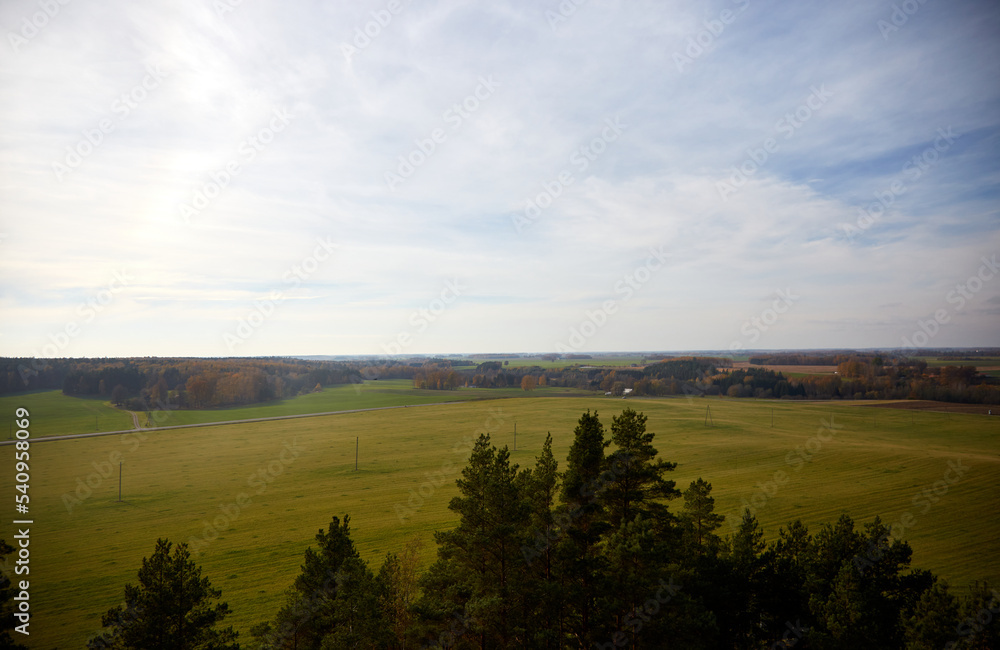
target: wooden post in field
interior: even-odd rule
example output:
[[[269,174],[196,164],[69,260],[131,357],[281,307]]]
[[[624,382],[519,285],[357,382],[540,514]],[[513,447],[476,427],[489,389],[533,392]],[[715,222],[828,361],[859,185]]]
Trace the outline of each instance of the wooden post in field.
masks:
[[[516,451],[516,419],[514,422],[514,451]]]
[[[122,463],[120,460],[119,469],[120,469],[119,476],[119,495],[118,502],[122,501],[121,495],[122,497]]]
[[[356,440],[356,454],[355,471],[359,470],[358,469],[358,459],[359,441],[359,437],[357,437]]]
[[[771,413],[771,428],[773,428],[774,424],[774,410],[772,406]]]

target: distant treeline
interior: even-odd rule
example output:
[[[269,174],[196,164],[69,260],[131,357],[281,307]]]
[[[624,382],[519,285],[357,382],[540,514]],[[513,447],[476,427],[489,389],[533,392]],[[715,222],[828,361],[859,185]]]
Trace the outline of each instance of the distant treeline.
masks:
[[[159,408],[200,408],[258,403],[306,393],[324,386],[362,381],[359,370],[340,362],[299,360],[290,358],[252,359],[129,358],[125,359],[0,359],[0,394],[42,389],[61,389],[64,394],[78,396],[106,396],[112,403],[133,410],[151,410]]]
[[[257,403],[299,395],[329,385],[381,379],[406,379],[420,389],[453,390],[463,387],[532,389],[549,386],[604,392],[612,395],[659,396],[718,396],[787,399],[915,399],[984,404],[1000,404],[1000,380],[977,372],[973,365],[929,367],[925,360],[870,353],[840,354],[785,353],[751,357],[750,363],[793,366],[836,365],[836,375],[790,376],[762,367],[734,368],[729,358],[692,356],[669,358],[627,368],[588,366],[574,363],[562,368],[537,366],[511,367],[507,361],[487,360],[470,367],[474,360],[419,357],[338,361],[267,358],[194,359],[188,358],[74,359],[0,359],[0,395],[38,389],[61,389],[66,395],[103,396],[132,410],[151,410],[161,402],[173,408],[200,408]]]
[[[984,404],[1000,404],[1000,383],[994,378],[978,373],[972,365],[931,367],[921,359],[859,353],[852,355],[775,355],[750,359],[753,364],[765,361],[779,365],[836,365],[835,375],[791,377],[766,368],[731,369],[732,360],[715,357],[678,357],[651,363],[642,368],[612,368],[572,366],[567,368],[515,367],[504,366],[500,361],[485,361],[472,369],[455,367],[446,359],[426,360],[422,366],[399,364],[377,366],[377,373],[384,377],[413,379],[416,388],[453,389],[463,386],[482,388],[502,388],[519,387],[529,390],[537,386],[556,386],[603,392],[618,396],[628,393],[637,396],[708,395],[788,399],[915,399]]]

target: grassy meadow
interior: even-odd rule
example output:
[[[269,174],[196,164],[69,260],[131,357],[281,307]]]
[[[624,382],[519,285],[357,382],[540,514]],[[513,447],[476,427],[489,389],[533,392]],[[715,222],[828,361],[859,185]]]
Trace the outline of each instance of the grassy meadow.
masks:
[[[178,426],[258,418],[277,417],[357,409],[363,409],[524,396],[521,388],[488,389],[461,388],[455,391],[414,389],[410,380],[389,380],[367,381],[363,383],[331,386],[317,392],[262,404],[197,410],[163,410],[150,413],[137,412],[140,427]],[[0,397],[0,412],[13,412],[17,407],[26,406],[37,421],[31,433],[34,438],[65,434],[128,430],[134,427],[130,412],[113,408],[107,400],[63,395],[60,390],[47,390]],[[580,395],[582,391],[559,387],[539,387],[533,394],[548,396]],[[0,440],[7,440],[12,430],[5,435],[0,431]]]
[[[18,407],[28,407],[33,423],[31,433],[33,438],[70,433],[91,433],[101,431],[119,431],[133,428],[133,420],[129,413],[112,407],[108,401],[101,398],[66,397],[58,390],[44,390],[12,395],[0,396],[0,413],[13,414]],[[11,426],[13,416],[11,414],[7,433],[0,428],[0,440],[8,440],[12,431]]]
[[[780,526],[798,517],[813,529],[847,511],[860,525],[878,515],[891,524],[909,512],[914,522],[902,535],[914,548],[914,566],[933,570],[957,586],[982,577],[1000,584],[1000,418],[871,408],[852,402],[797,403],[718,399],[620,399],[595,395],[588,397],[523,397],[243,424],[34,443],[31,450],[31,599],[33,610],[31,648],[80,648],[100,627],[101,614],[121,601],[125,582],[134,582],[142,558],[151,554],[157,537],[194,543],[201,551],[197,561],[234,611],[227,620],[246,636],[251,625],[273,617],[298,571],[304,550],[333,515],[350,514],[355,543],[376,571],[384,556],[414,536],[425,541],[422,560],[429,565],[435,554],[431,533],[454,524],[447,506],[473,437],[488,430],[497,444],[512,446],[516,420],[518,445],[512,459],[523,467],[532,465],[548,430],[553,434],[556,456],[563,469],[575,423],[584,409],[597,409],[605,426],[627,405],[647,414],[661,457],[679,463],[673,477],[682,489],[699,476],[713,483],[717,511],[733,520],[743,500],[758,505],[756,514],[771,540]],[[955,460],[969,469],[931,504],[921,500],[920,493],[940,481]],[[30,404],[33,431],[47,430],[45,410]],[[0,492],[13,494],[13,471],[0,473]],[[123,460],[123,502],[117,502],[117,460]],[[4,466],[12,466],[13,447],[0,448]],[[360,439],[360,468],[354,472],[355,439]],[[787,474],[782,485],[769,485],[778,470]],[[4,523],[0,537],[11,539],[10,524]],[[795,462],[797,447],[812,456]],[[835,429],[822,431],[832,416]],[[704,424],[709,407],[713,427]]]

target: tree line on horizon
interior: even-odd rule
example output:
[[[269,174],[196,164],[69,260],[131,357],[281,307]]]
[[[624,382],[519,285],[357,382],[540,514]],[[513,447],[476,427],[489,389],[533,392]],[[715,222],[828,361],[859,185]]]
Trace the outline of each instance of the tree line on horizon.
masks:
[[[464,385],[480,388],[504,388],[521,387],[526,390],[545,385],[606,392],[619,397],[627,392],[636,396],[719,396],[776,399],[915,399],[984,404],[1000,404],[1000,380],[979,373],[973,365],[932,367],[920,359],[884,357],[880,355],[838,355],[818,357],[823,361],[837,361],[835,375],[788,377],[781,372],[762,367],[732,368],[731,359],[712,357],[678,357],[649,363],[643,367],[625,368],[591,367],[542,368],[538,366],[510,368],[493,361],[478,364],[474,370],[453,370],[440,362],[431,370],[422,371],[421,377],[450,377],[446,383],[414,379],[414,385],[424,388],[451,389]],[[534,383],[524,381],[524,377],[533,377]],[[812,360],[799,354],[798,360]],[[389,369],[385,376],[393,376]]]
[[[419,574],[419,543],[409,542],[400,553],[388,553],[376,571],[361,559],[351,537],[349,516],[333,517],[325,530],[320,528],[276,615],[253,626],[245,647],[259,649],[331,650],[342,648],[556,648],[811,649],[871,648],[921,650],[1000,648],[1000,623],[990,623],[1000,612],[1000,593],[977,581],[961,597],[931,572],[910,567],[912,549],[877,518],[859,529],[847,514],[815,531],[794,520],[770,544],[749,510],[721,536],[725,517],[715,512],[711,484],[699,477],[682,492],[669,477],[677,465],[660,458],[643,414],[627,408],[612,419],[609,437],[597,413],[585,412],[578,421],[563,471],[554,458],[550,434],[533,467],[522,469],[484,433],[475,443],[448,507],[457,517],[454,528],[435,532],[436,560]],[[138,584],[125,587],[125,602],[103,616],[104,633],[90,640],[89,648],[189,648],[240,648],[235,630],[221,625],[229,609],[190,557],[187,545],[158,540],[153,556],[143,560]]]
[[[129,410],[194,409],[253,404],[297,396],[333,385],[381,379],[407,379],[418,389],[455,390],[462,388],[520,388],[525,391],[547,386],[633,396],[719,396],[776,399],[914,399],[1000,405],[1000,379],[978,373],[973,365],[931,367],[922,359],[867,353],[828,355],[782,354],[754,357],[750,361],[783,361],[791,365],[814,365],[809,362],[837,362],[835,375],[791,377],[765,367],[733,368],[731,359],[716,357],[674,357],[625,368],[574,365],[549,368],[537,366],[510,367],[506,361],[488,360],[471,367],[468,359],[425,358],[321,361],[284,358],[262,359],[66,359],[44,360],[0,359],[0,394],[43,388],[60,388],[65,395],[102,397]]]
[[[87,397],[104,397],[115,405],[138,411],[147,411],[160,409],[199,408],[252,404],[301,395],[329,385],[362,382],[359,370],[341,362],[304,360],[291,358],[178,359],[166,358],[129,358],[125,359],[0,359],[0,394],[49,388],[61,389],[64,395]]]

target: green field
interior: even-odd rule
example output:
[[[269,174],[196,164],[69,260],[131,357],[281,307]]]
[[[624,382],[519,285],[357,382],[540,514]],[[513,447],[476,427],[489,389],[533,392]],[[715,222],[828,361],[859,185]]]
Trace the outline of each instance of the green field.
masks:
[[[914,548],[914,566],[933,570],[959,586],[979,577],[1000,583],[1000,418],[866,408],[850,402],[798,403],[718,399],[628,400],[594,396],[489,400],[298,419],[143,433],[144,441],[131,434],[37,443],[31,449],[31,558],[32,648],[80,648],[100,627],[100,614],[117,603],[159,535],[176,542],[203,538],[206,526],[244,494],[251,499],[229,523],[219,517],[220,536],[206,544],[197,560],[234,612],[227,621],[245,633],[253,623],[272,618],[300,567],[303,551],[333,515],[351,514],[355,542],[375,569],[386,553],[413,536],[426,540],[422,561],[433,560],[432,531],[453,525],[447,502],[456,492],[453,481],[468,457],[466,442],[487,428],[498,444],[512,444],[515,419],[518,433],[514,462],[531,466],[549,430],[562,468],[577,418],[586,409],[598,409],[606,428],[626,404],[646,413],[662,458],[679,463],[674,477],[681,488],[700,476],[713,483],[717,510],[732,520],[744,499],[759,504],[757,515],[770,539],[790,519],[799,518],[813,528],[846,512],[862,523],[879,514],[890,524],[909,512],[915,521],[903,536]],[[956,459],[969,469],[936,503],[915,505],[912,499],[941,479]],[[423,486],[423,503],[402,522],[396,512]],[[802,445],[815,451],[796,471],[786,457]],[[839,428],[825,443],[814,437],[831,414]],[[13,470],[0,474],[0,494],[13,495]],[[117,503],[117,459],[123,458],[124,502]],[[45,415],[29,401],[33,430],[43,430]],[[12,466],[13,447],[0,448],[4,467]],[[789,479],[779,487],[766,485],[782,469]],[[360,438],[360,468],[354,472],[355,439]],[[429,480],[443,472],[448,480],[435,488]],[[11,539],[10,524],[5,523],[0,536]],[[708,404],[714,426],[705,426]]]
[[[994,357],[984,356],[965,359],[946,358],[922,356],[917,358],[926,362],[929,367],[958,366],[964,366],[973,365],[977,367],[983,367],[996,366],[1000,365],[1000,357]]]
[[[137,413],[141,427],[173,426],[361,409],[524,396],[521,388],[485,389],[462,388],[450,391],[413,389],[411,380],[379,380],[355,384],[331,386],[318,392],[258,405],[198,410],[159,410],[148,415],[142,412]],[[34,438],[71,433],[91,433],[97,431],[119,431],[133,429],[133,421],[128,412],[113,407],[97,398],[84,398],[65,396],[57,389],[0,397],[0,412],[13,412],[17,407],[28,406],[32,416],[38,423],[32,433]],[[535,388],[534,394],[545,396],[581,395],[582,391],[558,387]]]
[[[0,432],[0,440],[8,440],[11,430],[13,414],[17,407],[27,407],[35,423],[32,429],[32,437],[40,437],[70,433],[91,433],[97,431],[119,431],[133,428],[133,421],[129,413],[111,407],[109,403],[99,398],[81,398],[64,396],[60,390],[45,390],[0,397],[0,413],[10,414],[8,432]]]

